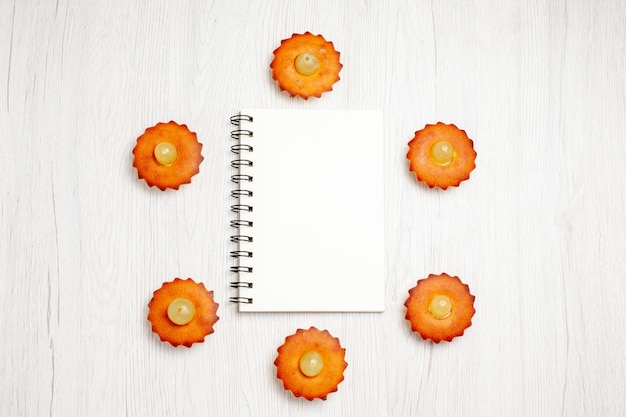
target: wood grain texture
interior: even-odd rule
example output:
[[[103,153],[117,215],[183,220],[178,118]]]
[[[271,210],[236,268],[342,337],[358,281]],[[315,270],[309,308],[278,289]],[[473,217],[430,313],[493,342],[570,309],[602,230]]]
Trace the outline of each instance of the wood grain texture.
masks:
[[[0,417],[88,415],[139,416],[227,415],[248,416],[624,416],[626,384],[626,304],[621,300],[626,291],[626,171],[621,160],[626,151],[626,8],[624,1],[587,2],[576,0],[490,1],[242,1],[6,1],[0,1],[0,399]],[[385,116],[386,312],[382,314],[240,314],[228,301],[229,266],[230,116],[242,107],[313,108],[381,108]],[[310,325],[329,330],[347,350],[345,380],[326,402],[296,399],[279,385],[272,362],[284,337]],[[464,337],[436,345],[422,341],[405,322],[403,302],[417,279],[443,271],[460,276],[476,296],[476,317]],[[203,345],[176,349],[157,340],[146,319],[148,300],[161,283],[177,277],[198,279],[215,292],[220,319]],[[130,151],[144,128],[171,119],[188,125],[204,143],[201,173],[175,193],[151,189],[136,178]],[[292,100],[272,82],[268,64],[281,39],[306,31],[323,34],[342,53],[341,81],[319,100]],[[472,178],[454,190],[431,190],[414,181],[404,157],[413,132],[436,120],[458,125],[474,140],[478,156]]]

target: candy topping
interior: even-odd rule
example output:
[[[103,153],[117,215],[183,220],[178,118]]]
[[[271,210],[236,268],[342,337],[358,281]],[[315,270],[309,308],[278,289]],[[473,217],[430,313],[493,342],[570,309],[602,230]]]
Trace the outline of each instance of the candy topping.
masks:
[[[314,74],[318,71],[320,66],[318,58],[313,54],[309,52],[305,52],[298,55],[295,60],[295,67],[298,73],[305,76],[309,76]]]
[[[314,377],[318,375],[322,372],[323,368],[323,360],[320,354],[314,351],[310,351],[303,354],[300,359],[299,366],[300,369],[303,374],[308,377]]]
[[[452,301],[448,296],[439,294],[434,296],[430,302],[428,308],[429,313],[436,319],[441,320],[449,317],[452,311]]]
[[[178,152],[176,146],[169,142],[160,142],[155,146],[154,151],[154,155],[158,162],[162,165],[167,166],[171,165],[175,162],[178,157]]]
[[[175,324],[180,325],[184,325],[192,321],[195,315],[195,307],[192,301],[188,299],[183,297],[173,299],[168,306],[167,311],[168,318]]]
[[[445,141],[440,141],[435,143],[432,147],[430,151],[431,156],[434,162],[440,165],[445,165],[449,164],[452,160],[454,155],[454,148],[449,142]]]

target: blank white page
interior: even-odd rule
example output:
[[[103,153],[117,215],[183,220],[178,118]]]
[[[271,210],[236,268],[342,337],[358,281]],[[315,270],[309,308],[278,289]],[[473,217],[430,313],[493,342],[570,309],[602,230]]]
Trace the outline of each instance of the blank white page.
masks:
[[[253,151],[238,156],[253,161],[253,165],[239,170],[253,177],[253,181],[239,186],[253,192],[252,197],[241,197],[239,203],[253,206],[252,212],[241,212],[238,218],[254,222],[251,228],[242,227],[241,234],[251,235],[253,242],[241,242],[239,249],[253,252],[252,258],[239,258],[239,264],[252,267],[252,273],[239,273],[239,281],[252,283],[252,288],[238,288],[239,296],[251,299],[252,303],[240,304],[240,311],[297,311],[336,312],[383,311],[385,287],[383,171],[383,144],[382,113],[377,111],[337,110],[288,110],[248,109],[240,113],[254,117],[252,122],[242,122],[239,128],[252,130],[253,137],[242,136],[241,143],[252,145]]]

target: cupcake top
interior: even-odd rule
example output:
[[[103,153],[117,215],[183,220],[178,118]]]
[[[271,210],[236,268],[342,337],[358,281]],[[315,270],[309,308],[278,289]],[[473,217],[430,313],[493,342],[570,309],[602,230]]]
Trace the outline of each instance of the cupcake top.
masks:
[[[167,342],[175,346],[182,345],[190,348],[193,343],[203,343],[205,336],[214,332],[213,326],[219,318],[216,313],[219,305],[214,301],[213,291],[207,291],[203,283],[196,283],[191,277],[184,280],[176,277],[173,281],[164,283],[161,288],[155,291],[151,300],[148,305],[149,309],[148,319],[151,323],[153,332],[157,334],[163,342]]]
[[[341,347],[339,340],[331,335],[327,330],[321,331],[313,326],[307,330],[298,329],[295,334],[286,337],[284,344],[277,349],[278,355],[274,363],[277,368],[277,376],[283,383],[284,388],[290,391],[297,397],[303,397],[310,401],[316,398],[325,400],[329,393],[337,391],[338,384],[344,380],[343,373],[347,366],[345,359],[345,349]]]
[[[430,274],[427,278],[417,280],[417,285],[409,290],[409,296],[404,304],[407,310],[405,318],[410,322],[413,331],[419,333],[423,339],[429,339],[436,343],[443,340],[449,342],[455,337],[463,335],[465,330],[472,325],[471,321],[475,312],[474,305],[474,297],[470,292],[468,286],[457,277],[443,273],[439,275]]]
[[[444,190],[451,186],[457,186],[463,181],[468,179],[475,166],[476,153],[473,147],[473,141],[467,136],[466,132],[458,128],[453,124],[446,124],[439,122],[433,125],[426,125],[423,129],[416,131],[413,139],[408,143],[409,149],[407,157],[410,163],[409,168],[415,175],[418,181],[422,181],[432,188],[438,187]]]
[[[332,42],[326,41],[322,35],[315,35],[307,32],[303,34],[293,34],[291,38],[282,40],[280,45],[274,52],[274,58],[270,66],[274,78],[282,90],[286,91],[293,97],[298,96],[307,100],[310,96],[321,97],[322,93],[332,90],[332,85],[339,80],[339,73],[342,68],[339,58],[340,54],[334,48]]]
[[[191,177],[199,173],[199,165],[204,159],[201,154],[202,144],[198,142],[196,133],[190,131],[187,126],[178,124],[173,121],[166,123],[160,123],[147,129],[137,140],[136,145],[132,151],[134,156],[133,166],[137,169],[139,178],[144,179],[149,186],[155,186],[163,191],[168,188],[178,189],[181,184],[190,183]]]

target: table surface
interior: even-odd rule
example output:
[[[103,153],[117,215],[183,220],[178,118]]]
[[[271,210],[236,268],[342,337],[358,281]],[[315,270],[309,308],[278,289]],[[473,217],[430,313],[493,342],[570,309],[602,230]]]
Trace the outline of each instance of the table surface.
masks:
[[[624,416],[626,385],[626,302],[626,171],[620,159],[626,152],[626,3],[622,1],[331,1],[72,1],[0,1],[0,369],[0,416],[192,416],[199,415],[276,416]],[[229,301],[229,266],[230,116],[243,107],[314,109],[382,109],[384,117],[385,249],[385,313],[296,313],[242,314]],[[297,328],[327,328],[346,347],[346,378],[326,401],[306,401],[283,389],[273,364],[279,344]],[[175,277],[193,277],[214,291],[219,307],[215,333],[190,349],[161,344],[145,317],[153,291]],[[421,340],[404,319],[407,291],[422,277],[443,271],[461,277],[476,297],[473,324],[461,338],[437,344]],[[204,144],[201,172],[178,191],[148,188],[132,166],[132,147],[145,128],[169,119],[188,124]],[[272,81],[268,65],[280,40],[305,31],[322,34],[341,52],[341,80],[320,99],[292,99]],[[425,187],[410,174],[405,156],[413,132],[439,120],[466,129],[479,155],[470,180],[445,191]]]

